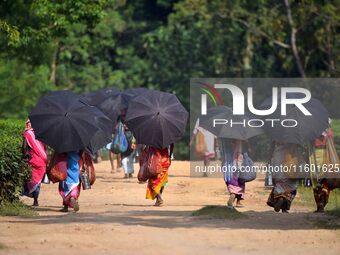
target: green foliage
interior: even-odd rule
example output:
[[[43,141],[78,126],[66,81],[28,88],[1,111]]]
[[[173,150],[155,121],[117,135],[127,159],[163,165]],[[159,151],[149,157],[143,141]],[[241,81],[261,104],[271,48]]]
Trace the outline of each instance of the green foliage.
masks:
[[[1,2],[0,9],[0,15],[2,18],[0,30],[7,32],[8,36],[5,40],[9,45],[13,44],[18,47],[32,43],[47,41],[53,38],[64,36],[67,34],[67,27],[76,22],[81,22],[91,26],[97,23],[104,15],[103,9],[106,5],[108,1],[106,0],[80,0],[76,1],[70,0],[59,1],[45,0],[38,0],[26,1],[16,0],[6,1],[7,0]]]
[[[21,148],[22,142],[22,136],[24,128],[24,121],[7,119],[5,120],[0,120],[0,131],[1,129],[0,138],[0,204],[4,201],[9,201],[11,202],[17,200],[23,186],[24,181],[30,176],[30,170],[26,162],[22,158]]]
[[[11,202],[5,201],[1,204],[0,209],[0,215],[3,216],[11,216],[30,217],[37,216],[38,214],[30,207],[24,204],[20,201],[15,201]],[[0,250],[1,248],[1,243],[0,245]]]
[[[0,108],[2,109],[0,113],[0,118],[27,118],[29,111],[33,108],[40,96],[55,88],[47,78],[49,74],[49,68],[43,65],[32,68],[27,64],[18,60],[6,61],[0,58]]]

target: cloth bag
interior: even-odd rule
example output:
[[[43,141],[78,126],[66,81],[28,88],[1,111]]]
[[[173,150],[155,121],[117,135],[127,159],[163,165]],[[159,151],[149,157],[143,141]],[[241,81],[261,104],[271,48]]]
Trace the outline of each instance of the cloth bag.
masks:
[[[46,170],[46,173],[49,179],[54,183],[64,181],[67,177],[67,168],[66,155],[63,153],[59,154],[55,153],[55,155],[54,153]]]
[[[111,146],[111,151],[115,154],[117,154],[125,152],[128,148],[128,143],[124,130],[123,124],[119,121],[118,124],[117,132],[115,133]]]
[[[239,172],[238,178],[241,183],[253,181],[255,178],[256,180],[256,170],[254,166],[254,163],[247,153],[243,153],[243,157],[242,168]]]

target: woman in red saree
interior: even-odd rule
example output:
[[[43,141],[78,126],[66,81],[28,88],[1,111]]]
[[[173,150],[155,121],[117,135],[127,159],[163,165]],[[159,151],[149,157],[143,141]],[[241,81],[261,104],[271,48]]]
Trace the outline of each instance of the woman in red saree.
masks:
[[[34,131],[31,126],[29,119],[26,123],[26,128],[23,135],[24,140],[23,145],[23,152],[25,156],[29,158],[28,163],[32,168],[31,179],[25,183],[24,188],[23,195],[34,198],[33,206],[39,206],[38,199],[40,191],[41,182],[45,173],[46,169],[47,159],[47,154],[43,143],[35,139],[35,135]]]

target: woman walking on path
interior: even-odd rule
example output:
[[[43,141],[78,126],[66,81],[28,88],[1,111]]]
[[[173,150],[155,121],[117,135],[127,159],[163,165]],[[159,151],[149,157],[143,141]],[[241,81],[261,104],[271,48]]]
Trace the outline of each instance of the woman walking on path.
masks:
[[[158,150],[158,151],[162,157],[161,168],[160,172],[156,175],[149,177],[147,187],[146,195],[146,199],[152,199],[152,200],[156,199],[155,206],[161,206],[164,204],[164,200],[162,198],[162,194],[166,185],[168,181],[168,170],[171,164],[171,157],[173,152],[174,146],[172,143],[171,145],[166,148],[162,149],[156,149],[152,147],[146,146],[143,151],[142,156],[144,159],[144,156],[148,154],[150,150]]]
[[[292,202],[295,197],[297,192],[298,182],[297,176],[293,176],[294,168],[298,171],[298,167],[303,163],[302,148],[297,144],[284,144],[273,142],[271,148],[271,166],[273,167],[277,166],[281,170],[273,172],[273,182],[274,186],[268,198],[267,205],[273,207],[276,212],[282,211],[283,213],[287,213],[290,208]],[[289,171],[287,172],[282,169],[288,167]]]
[[[131,178],[133,177],[134,169],[134,160],[136,153],[136,149],[137,147],[135,138],[133,136],[132,132],[128,129],[126,125],[124,125],[124,130],[126,138],[128,142],[128,146],[126,151],[122,153],[121,152],[122,160],[122,164],[124,171],[124,178]]]
[[[23,195],[29,196],[34,198],[33,206],[39,206],[38,199],[40,191],[41,182],[44,176],[46,170],[47,158],[47,154],[43,143],[35,139],[35,135],[34,131],[31,126],[29,119],[26,123],[26,128],[23,135],[24,140],[23,141],[23,153],[25,158],[29,158],[28,163],[32,168],[31,179],[25,183],[24,188]]]
[[[243,207],[240,200],[244,200],[245,188],[245,183],[240,180],[237,172],[243,164],[243,158],[246,152],[248,154],[250,149],[247,141],[238,140],[232,139],[227,139],[222,139],[223,156],[224,154],[223,162],[223,166],[227,168],[224,171],[225,183],[226,183],[228,191],[230,195],[227,205],[232,208],[235,200],[236,200],[236,207]]]
[[[210,160],[214,158],[215,156],[215,135],[203,128],[199,126],[199,119],[197,119],[193,132],[193,134],[189,144],[190,147],[195,139],[196,139],[196,153],[203,157],[204,165],[204,169],[203,176],[206,177],[208,176],[208,172],[207,174],[209,163],[210,165]]]

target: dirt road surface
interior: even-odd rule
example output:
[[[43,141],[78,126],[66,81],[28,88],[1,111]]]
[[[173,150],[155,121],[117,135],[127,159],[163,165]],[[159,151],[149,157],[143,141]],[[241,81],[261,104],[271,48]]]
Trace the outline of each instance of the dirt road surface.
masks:
[[[270,190],[263,188],[263,180],[257,180],[247,184],[245,207],[238,209],[248,217],[231,220],[192,216],[192,212],[206,205],[225,205],[227,200],[226,186],[221,178],[192,178],[189,173],[189,162],[174,161],[170,169],[169,183],[164,191],[165,206],[160,208],[152,206],[154,202],[145,199],[145,184],[139,184],[136,179],[122,179],[123,172],[111,174],[108,160],[96,165],[97,173],[97,181],[91,190],[82,190],[80,197],[80,212],[61,213],[61,199],[57,191],[58,184],[43,185],[40,198],[39,216],[30,218],[10,217],[0,217],[0,243],[7,247],[0,250],[1,255],[79,254],[83,255],[118,254],[257,254],[265,255],[270,254],[315,254],[340,255],[340,230],[317,226],[315,222],[339,221],[325,215],[313,214],[311,207],[302,206],[298,196],[289,214],[276,213],[265,204]],[[23,201],[29,205],[33,202],[25,197]]]

